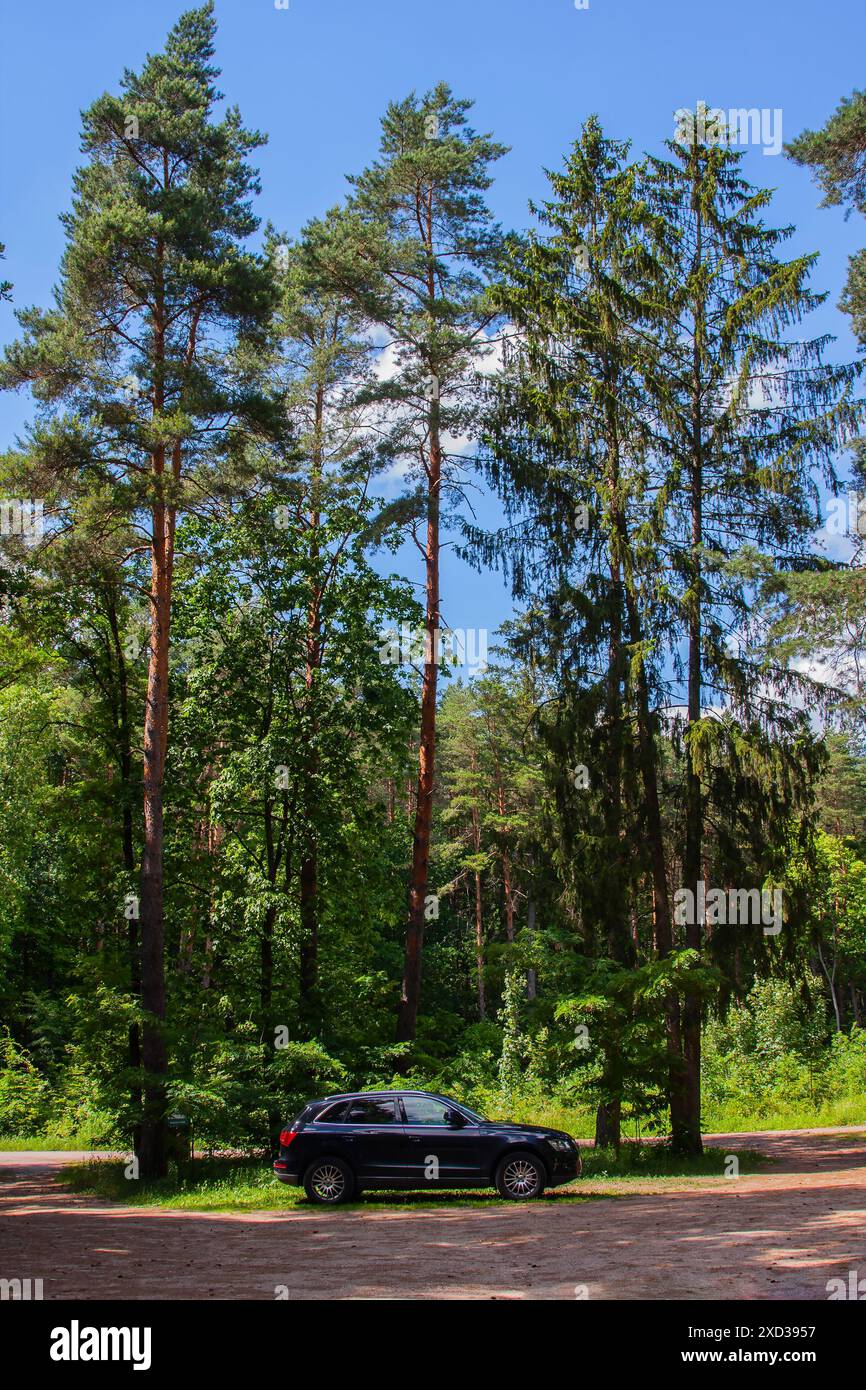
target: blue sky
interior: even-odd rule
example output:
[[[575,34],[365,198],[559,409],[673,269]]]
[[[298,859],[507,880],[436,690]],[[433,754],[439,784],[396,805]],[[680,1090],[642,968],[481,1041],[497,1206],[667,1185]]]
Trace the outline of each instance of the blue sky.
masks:
[[[388,101],[446,79],[458,95],[475,98],[474,124],[511,146],[489,196],[496,215],[508,226],[526,226],[526,199],[544,195],[543,167],[557,167],[587,115],[597,112],[607,133],[632,140],[636,151],[656,150],[672,132],[674,109],[704,99],[712,106],[782,108],[784,139],[821,125],[842,97],[863,83],[866,17],[864,0],[731,0],[701,7],[688,0],[590,0],[586,11],[569,0],[290,0],[289,10],[276,9],[273,0],[217,0],[218,60],[223,70],[221,89],[270,140],[258,158],[264,187],[257,211],[290,234],[343,196],[346,174],[359,170],[376,152],[379,118]],[[63,246],[58,214],[68,206],[71,175],[79,159],[79,112],[105,89],[115,90],[124,66],[138,67],[146,51],[155,51],[185,5],[177,0],[120,3],[116,0],[41,0],[37,5],[1,0],[3,52],[0,62],[1,239],[8,249],[2,277],[13,281],[15,305],[48,304]],[[830,292],[828,304],[813,317],[811,331],[838,335],[833,357],[852,357],[855,349],[846,319],[835,309],[850,255],[866,238],[862,218],[845,222],[840,209],[819,210],[819,195],[806,170],[750,147],[743,169],[748,179],[778,189],[771,216],[775,225],[796,224],[790,252],[821,251],[812,286]],[[477,576],[448,554],[443,573],[443,612],[452,626],[495,628],[511,607],[497,576]],[[0,448],[11,444],[31,413],[26,395],[0,397]],[[16,333],[12,309],[1,305],[0,341]]]

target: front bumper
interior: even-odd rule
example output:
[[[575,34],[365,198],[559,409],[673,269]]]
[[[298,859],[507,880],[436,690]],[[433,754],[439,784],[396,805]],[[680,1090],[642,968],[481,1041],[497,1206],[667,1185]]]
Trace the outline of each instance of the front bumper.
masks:
[[[549,1185],[554,1187],[567,1184],[577,1180],[581,1172],[580,1153],[569,1154],[555,1153],[552,1165],[549,1165]]]

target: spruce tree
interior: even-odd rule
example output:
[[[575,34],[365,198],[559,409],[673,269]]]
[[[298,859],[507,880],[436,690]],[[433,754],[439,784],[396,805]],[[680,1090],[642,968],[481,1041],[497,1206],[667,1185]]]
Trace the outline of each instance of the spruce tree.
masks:
[[[558,716],[545,726],[559,752],[558,795],[566,856],[574,852],[579,824],[596,845],[597,866],[585,888],[582,916],[602,923],[600,950],[619,966],[631,965],[634,955],[629,905],[635,866],[635,830],[624,785],[634,775],[641,779],[652,876],[655,924],[661,954],[670,947],[670,913],[658,796],[654,720],[649,703],[657,658],[646,634],[649,619],[660,650],[666,620],[663,589],[657,585],[654,559],[655,509],[647,490],[646,461],[652,439],[644,375],[649,368],[646,344],[659,317],[652,290],[658,274],[653,247],[661,232],[638,192],[638,169],[627,163],[628,145],[605,138],[596,118],[588,120],[562,171],[548,175],[554,197],[535,210],[544,233],[513,245],[507,281],[495,294],[511,326],[508,357],[491,423],[490,476],[517,525],[493,541],[473,537],[482,556],[500,559],[512,572],[515,593],[543,614],[542,661],[557,692]],[[620,1143],[621,1067],[615,1039],[606,1048],[606,1100],[599,1109],[596,1136],[600,1146]],[[576,764],[583,769],[584,782],[572,780]]]
[[[827,339],[798,340],[789,334],[824,297],[808,288],[816,256],[803,255],[786,262],[778,253],[793,230],[768,228],[762,219],[772,192],[750,186],[741,175],[742,154],[727,147],[724,125],[696,118],[684,138],[668,144],[669,160],[649,159],[645,197],[673,232],[662,295],[667,331],[657,338],[658,357],[649,381],[658,424],[657,479],[671,498],[665,519],[667,560],[676,585],[685,646],[685,788],[681,826],[681,884],[695,893],[702,874],[706,809],[701,767],[713,728],[703,717],[705,698],[731,706],[746,723],[784,726],[792,713],[785,699],[791,683],[783,680],[778,699],[766,686],[766,672],[745,655],[755,593],[740,553],[748,546],[770,556],[776,569],[792,568],[807,553],[819,506],[818,471],[832,484],[835,453],[857,427],[858,408],[853,396],[856,369],[824,363]],[[678,1150],[700,1153],[700,994],[687,989],[683,1009],[684,1113],[673,1139]],[[704,940],[703,924],[695,920],[686,925],[685,945],[699,954]]]

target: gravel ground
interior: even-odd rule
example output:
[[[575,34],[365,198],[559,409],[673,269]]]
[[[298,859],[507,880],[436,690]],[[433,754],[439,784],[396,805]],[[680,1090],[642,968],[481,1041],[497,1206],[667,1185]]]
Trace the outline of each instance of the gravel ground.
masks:
[[[827,1280],[858,1269],[866,1279],[866,1127],[711,1136],[708,1141],[733,1153],[738,1148],[758,1149],[777,1161],[769,1172],[732,1179],[673,1179],[609,1185],[619,1195],[584,1203],[505,1204],[434,1209],[222,1214],[125,1207],[66,1192],[54,1179],[59,1166],[88,1156],[75,1153],[0,1153],[0,1277],[43,1278],[45,1299],[101,1299],[443,1299],[827,1299]],[[597,1180],[584,1186],[597,1193],[604,1186]]]

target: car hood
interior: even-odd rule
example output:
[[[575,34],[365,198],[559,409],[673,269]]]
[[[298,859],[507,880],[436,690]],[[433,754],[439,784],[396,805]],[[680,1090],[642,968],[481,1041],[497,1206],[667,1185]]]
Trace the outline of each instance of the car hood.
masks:
[[[514,1133],[528,1133],[549,1138],[554,1138],[568,1140],[575,1142],[569,1133],[544,1126],[511,1122],[487,1122],[484,1128],[491,1131]]]

